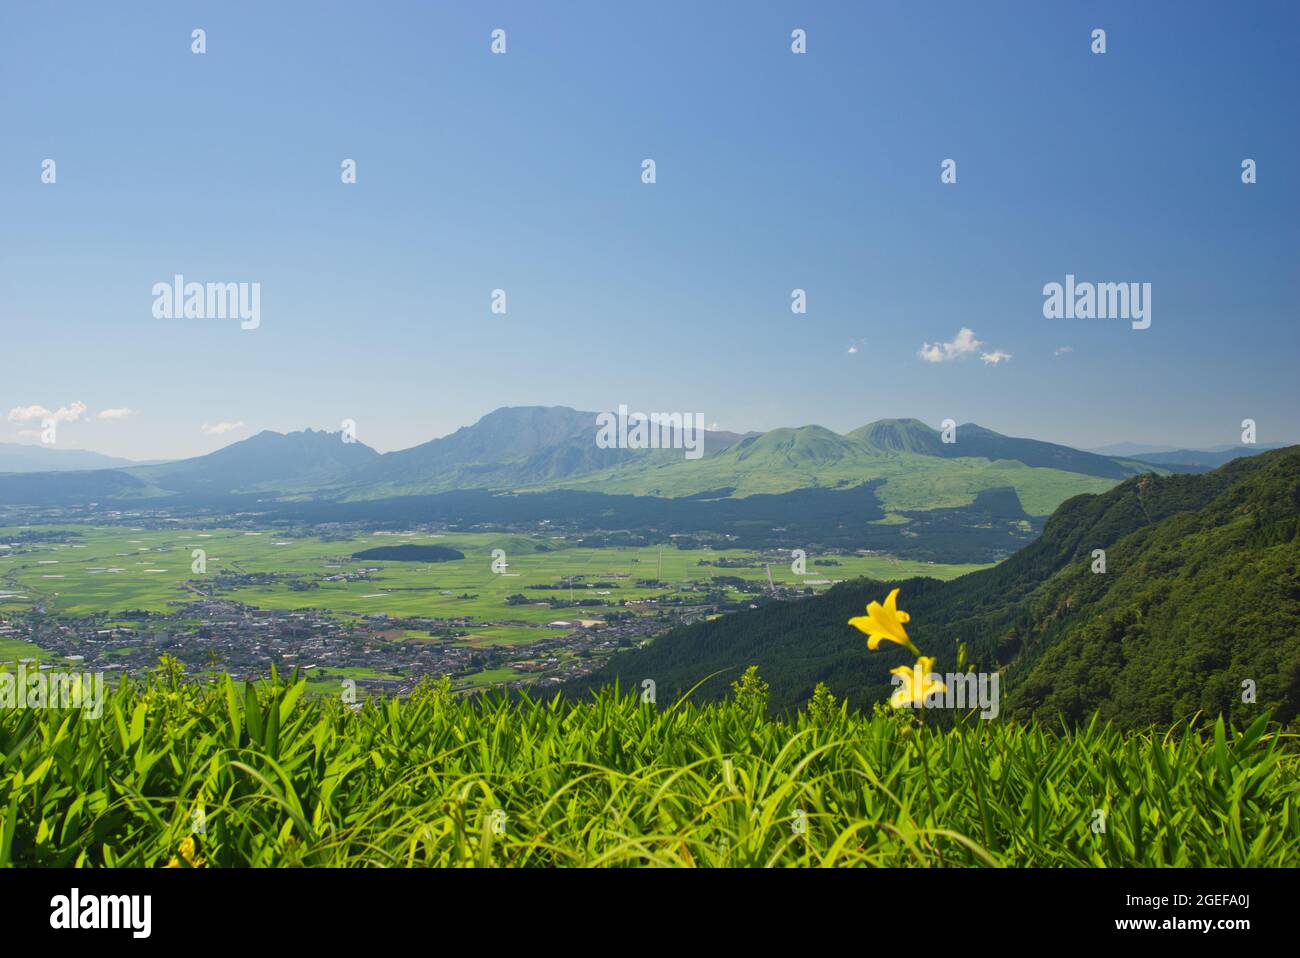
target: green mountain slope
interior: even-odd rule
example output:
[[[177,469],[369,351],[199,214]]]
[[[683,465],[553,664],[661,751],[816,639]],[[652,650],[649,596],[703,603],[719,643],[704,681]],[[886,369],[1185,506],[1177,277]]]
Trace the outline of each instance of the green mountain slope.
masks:
[[[881,451],[907,452],[938,456],[945,456],[945,447],[939,431],[915,419],[887,419],[870,423],[846,434],[849,438]]]
[[[654,461],[634,460],[586,476],[539,484],[539,488],[569,488],[603,492],[677,497],[727,487],[740,496],[812,487],[843,487],[873,480],[884,480],[877,492],[883,507],[891,513],[968,506],[984,491],[1013,487],[1029,515],[1049,515],[1061,502],[1079,493],[1105,491],[1121,479],[1156,467],[1129,464],[1051,444],[1005,437],[971,424],[957,428],[957,443],[943,443],[939,432],[915,420],[882,420],[842,436],[818,426],[774,430],[737,443],[715,455],[692,461],[664,454]]]
[[[860,707],[888,698],[890,668],[909,663],[906,653],[892,648],[868,654],[862,637],[846,621],[895,585],[902,587],[900,606],[911,614],[910,635],[946,672],[954,668],[957,642],[964,641],[979,669],[1003,671],[1004,708],[1041,717],[1079,719],[1095,709],[1125,725],[1170,721],[1201,709],[1251,715],[1261,706],[1289,721],[1300,709],[1300,446],[1233,461],[1211,474],[1132,478],[1104,494],[1071,498],[1052,516],[1039,539],[996,567],[945,583],[923,578],[899,583],[856,582],[804,602],[782,603],[673,631],[644,649],[622,654],[589,680],[593,686],[617,677],[628,683],[654,677],[662,700],[683,693],[716,670],[728,670],[695,694],[716,697],[745,665],[756,664],[771,685],[773,705],[786,708],[805,700],[819,680]],[[1243,705],[1241,682],[1254,681],[1259,704]],[[1091,572],[1093,549],[1106,549],[1107,572]]]
[[[978,457],[995,460],[1006,459],[1018,461],[1030,467],[1049,468],[1110,479],[1119,480],[1150,469],[1148,465],[1130,463],[1048,442],[1005,436],[972,423],[968,423],[956,428],[956,442],[942,445],[940,454],[950,458]]]

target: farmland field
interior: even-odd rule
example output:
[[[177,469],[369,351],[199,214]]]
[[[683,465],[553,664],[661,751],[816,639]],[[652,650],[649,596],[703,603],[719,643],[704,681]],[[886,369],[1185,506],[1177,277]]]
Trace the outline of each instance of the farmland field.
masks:
[[[568,597],[567,577],[574,577],[574,597],[643,600],[676,591],[680,584],[721,574],[765,582],[767,573],[756,553],[743,550],[663,549],[652,547],[583,547],[581,539],[554,540],[536,536],[489,534],[370,534],[343,541],[285,537],[270,531],[91,528],[71,528],[69,541],[0,556],[0,610],[44,603],[48,611],[72,615],[130,610],[167,611],[169,603],[192,601],[194,593],[185,586],[222,574],[328,576],[368,568],[381,570],[362,581],[323,581],[311,591],[291,591],[282,583],[240,586],[228,596],[255,608],[318,608],[347,613],[502,619],[544,624],[556,618],[555,611],[543,605],[506,606],[506,597],[537,585],[564,585],[563,594]],[[875,556],[834,556],[837,566],[814,566],[817,556],[808,556],[806,575],[794,575],[788,561],[770,567],[775,582],[823,590],[830,581],[860,577],[898,578],[921,574],[946,580],[986,566],[937,564]],[[463,560],[436,563],[351,559],[352,553],[379,546],[410,543],[445,545],[466,553]],[[755,559],[751,568],[722,568],[698,563]],[[206,552],[206,573],[191,572],[194,549]],[[491,571],[495,549],[506,552],[505,574]],[[663,588],[636,588],[636,580],[660,578]],[[552,593],[539,590],[528,594],[540,604]],[[497,631],[487,633],[508,640],[510,634]],[[0,540],[16,531],[0,528]]]

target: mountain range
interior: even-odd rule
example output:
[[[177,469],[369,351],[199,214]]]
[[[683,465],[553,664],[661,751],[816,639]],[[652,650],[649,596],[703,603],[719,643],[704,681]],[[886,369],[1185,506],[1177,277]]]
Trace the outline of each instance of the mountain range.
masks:
[[[1208,459],[1183,452],[1156,454],[1172,463],[1099,455],[1044,441],[1006,436],[972,423],[957,426],[952,438],[915,419],[881,419],[842,435],[815,424],[746,434],[707,430],[702,459],[687,459],[681,449],[641,450],[599,447],[596,442],[596,414],[563,407],[504,407],[453,433],[407,449],[382,454],[339,433],[307,430],[285,434],[265,431],[204,456],[153,465],[130,464],[72,472],[0,474],[0,504],[82,504],[92,501],[125,502],[181,501],[224,496],[249,496],[265,501],[363,502],[477,489],[510,492],[572,491],[680,499],[715,499],[786,493],[802,489],[845,489],[871,482],[886,521],[901,522],[907,512],[967,508],[986,493],[1013,491],[1026,515],[1044,517],[1072,495],[1102,492],[1129,477],[1144,472],[1165,473],[1186,460],[1188,472],[1210,468]]]
[[[343,442],[341,434],[308,430],[286,434],[266,431],[204,456],[156,465],[125,465],[87,471],[75,477],[0,476],[0,502],[45,501],[50,495],[132,499],[213,494],[268,494],[342,501],[379,499],[469,489],[528,491],[568,488],[597,492],[684,497],[713,493],[736,496],[812,487],[841,488],[882,479],[882,503],[891,508],[944,508],[969,504],[982,490],[1015,488],[1031,514],[1045,514],[1066,497],[1085,491],[1097,491],[1151,466],[1128,460],[1083,452],[1053,443],[1007,437],[970,423],[956,428],[956,443],[943,443],[940,432],[916,420],[880,420],[843,435],[815,425],[746,434],[706,431],[703,459],[688,460],[681,450],[602,449],[595,443],[595,414],[562,407],[506,407],[450,435],[382,455],[360,442]]]
[[[1259,445],[1254,447],[1232,446],[1209,450],[1178,449],[1161,452],[1144,453],[1133,457],[1134,460],[1180,472],[1202,472],[1209,471],[1240,457],[1254,455],[1261,451],[1283,447],[1276,445]]]
[[[1208,445],[1191,449],[1181,448],[1177,446],[1136,443],[1132,442],[1120,442],[1085,450],[1102,455],[1143,460],[1147,460],[1153,455],[1179,452],[1196,454],[1209,453],[1222,453],[1245,448],[1237,444],[1226,444]],[[1278,448],[1283,448],[1285,444],[1261,444],[1253,446],[1254,452]]]

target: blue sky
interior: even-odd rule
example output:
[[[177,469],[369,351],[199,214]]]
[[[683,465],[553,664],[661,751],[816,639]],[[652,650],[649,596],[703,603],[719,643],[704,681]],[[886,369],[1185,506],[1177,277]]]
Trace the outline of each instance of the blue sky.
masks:
[[[1295,4],[843,3],[74,3],[55,6],[23,1],[0,7],[0,327],[0,409],[87,406],[79,421],[62,424],[59,444],[138,458],[196,455],[262,429],[333,428],[353,418],[359,439],[383,450],[417,444],[511,403],[700,413],[723,428],[746,430],[815,422],[843,432],[882,416],[977,422],[999,431],[1086,446],[1129,440],[1179,446],[1235,443],[1244,417],[1258,421],[1260,442],[1299,441],[1300,206]],[[244,332],[234,321],[153,318],[151,287],[179,273],[194,281],[261,283],[261,328]],[[1151,282],[1153,323],[1044,319],[1042,287],[1069,274],[1096,282]],[[921,360],[922,344],[953,341],[963,327],[984,345],[950,363]],[[14,441],[33,424],[0,419],[0,441]],[[808,314],[790,313],[791,289],[807,289]],[[507,290],[507,315],[488,311],[493,288]],[[1259,183],[1241,184],[1240,162],[1256,159]],[[790,53],[793,28],[807,30],[808,54]],[[358,161],[358,183],[340,183],[342,159]],[[943,159],[957,160],[957,184],[939,183]],[[507,54],[489,52],[492,29],[506,29]],[[193,28],[207,30],[207,54],[190,53]],[[641,184],[642,159],[657,161],[657,184]],[[43,159],[57,161],[57,184],[40,183]],[[1107,53],[1089,51],[1095,27],[1107,30]]]

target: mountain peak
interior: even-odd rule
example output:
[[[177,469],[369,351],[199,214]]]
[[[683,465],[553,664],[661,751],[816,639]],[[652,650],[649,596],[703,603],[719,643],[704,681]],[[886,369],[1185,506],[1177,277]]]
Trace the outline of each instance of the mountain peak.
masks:
[[[931,455],[944,455],[943,445],[939,431],[916,419],[881,419],[863,426],[849,433],[848,438],[861,442],[877,451],[896,452],[907,452]]]
[[[797,427],[781,427],[742,440],[729,448],[739,460],[759,460],[768,456],[778,456],[788,461],[810,465],[838,461],[851,452],[853,443],[844,437],[824,427],[812,425]]]
[[[287,433],[264,430],[203,456],[135,470],[138,476],[174,489],[192,491],[252,489],[269,484],[323,483],[338,478],[356,466],[379,457],[375,450],[359,441],[344,442],[342,433],[305,429]]]

